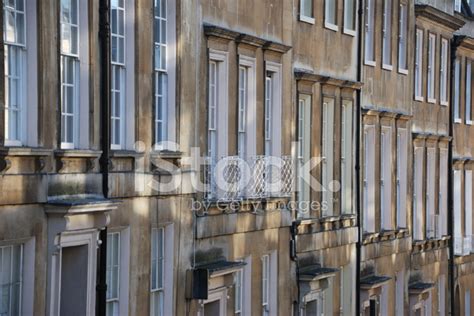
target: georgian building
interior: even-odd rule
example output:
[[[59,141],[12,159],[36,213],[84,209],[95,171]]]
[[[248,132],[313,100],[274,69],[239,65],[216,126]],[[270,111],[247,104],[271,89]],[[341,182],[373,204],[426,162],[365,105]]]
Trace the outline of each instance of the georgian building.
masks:
[[[470,314],[472,299],[472,161],[471,60],[474,56],[472,11],[469,1],[373,0],[224,0],[2,0],[2,37],[0,96],[0,315],[353,315]]]

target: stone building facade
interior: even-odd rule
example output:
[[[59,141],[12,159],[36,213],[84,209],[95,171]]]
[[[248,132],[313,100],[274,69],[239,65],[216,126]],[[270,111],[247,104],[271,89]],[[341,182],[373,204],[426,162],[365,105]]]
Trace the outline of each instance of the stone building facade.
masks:
[[[471,63],[474,57],[473,5],[465,0],[294,0],[2,0],[1,28],[3,33],[0,96],[0,315],[398,315],[470,315],[473,301],[472,218],[473,123]]]

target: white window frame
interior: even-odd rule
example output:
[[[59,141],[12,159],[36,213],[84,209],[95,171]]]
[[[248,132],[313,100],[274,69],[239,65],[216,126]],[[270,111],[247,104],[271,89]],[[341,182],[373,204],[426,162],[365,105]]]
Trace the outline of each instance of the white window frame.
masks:
[[[453,192],[454,192],[453,201],[453,216],[454,218],[453,229],[455,249],[455,255],[462,255],[463,252],[462,241],[463,236],[462,231],[461,208],[462,203],[461,198],[462,200],[462,171],[455,169],[453,172],[453,183],[454,187]]]
[[[130,228],[112,228],[107,235],[107,252],[111,251],[112,247],[110,240],[110,236],[117,236],[118,244],[118,274],[117,278],[118,284],[117,297],[107,299],[107,304],[114,302],[116,303],[116,313],[110,315],[125,315],[128,313],[129,301],[128,294],[129,296],[129,277],[130,255]],[[108,271],[110,266],[107,260],[107,269]],[[111,288],[109,282],[107,289]],[[109,255],[106,256],[109,261]]]
[[[408,42],[408,7],[406,3],[399,3],[399,19],[398,42],[398,72],[401,74],[408,74],[408,56],[407,52]],[[404,60],[404,66],[402,61],[402,60]]]
[[[227,315],[227,304],[228,292],[226,287],[221,288],[223,287],[210,291],[208,295],[208,299],[200,302],[201,307],[198,311],[198,316],[205,316],[204,312],[205,306],[206,304],[213,303],[217,301],[219,301],[219,312],[217,316],[223,316]],[[166,315],[173,315],[171,314],[163,314]]]
[[[446,180],[448,177],[448,148],[440,148],[439,151],[439,187],[439,199],[438,206],[439,204],[438,231],[439,233],[437,237],[440,238],[443,236],[447,235],[448,209],[448,184]]]
[[[440,275],[438,279],[438,315],[441,316],[445,316],[446,310],[446,276],[444,275]]]
[[[73,149],[77,148],[88,149],[89,145],[89,54],[89,41],[82,41],[79,43],[82,34],[89,35],[88,6],[88,1],[77,1],[77,24],[59,22],[66,27],[77,27],[77,52],[71,52],[63,51],[61,46],[61,61],[60,65],[61,69],[61,111],[62,115],[61,126],[61,149]],[[73,112],[70,113],[64,110],[65,102],[65,90],[69,87],[73,89]],[[73,77],[74,83],[65,83],[63,75],[68,73],[64,65],[67,59],[71,60],[74,64],[73,69],[74,72]],[[71,143],[63,138],[68,126],[63,119],[64,116],[72,116],[72,122],[73,126],[72,131],[73,134]]]
[[[24,32],[23,36],[24,42],[12,41],[8,41],[4,33],[4,47],[6,54],[9,46],[15,47],[21,54],[19,65],[20,70],[19,87],[19,103],[18,105],[19,117],[17,121],[18,137],[14,139],[8,139],[8,131],[9,125],[7,122],[8,118],[5,116],[4,125],[5,138],[4,143],[5,146],[25,146],[36,147],[38,144],[38,135],[37,131],[38,127],[38,79],[37,33],[37,29],[28,27],[30,25],[37,25],[37,0],[25,1],[24,4]],[[5,58],[5,114],[8,112],[8,99],[6,91],[7,87],[7,58]],[[6,12],[4,2],[4,14]],[[7,32],[5,27],[4,32]]]
[[[324,27],[333,31],[338,31],[338,21],[337,23],[338,18],[337,13],[338,15],[338,1],[330,0],[325,0],[324,3]],[[333,11],[335,21],[329,21],[329,15],[333,12],[329,12],[330,5],[329,7],[328,5],[328,1],[334,4],[334,13]]]
[[[461,73],[461,62],[459,58],[456,58],[455,62],[454,77],[454,123],[462,123],[460,104],[460,99],[461,95],[460,95]]]
[[[393,69],[392,62],[392,33],[393,13],[393,9],[392,0],[384,0],[383,9],[383,14],[382,37],[382,68],[390,71]]]
[[[374,148],[375,138],[375,125],[364,125],[364,167],[363,190],[364,194],[363,199],[363,226],[364,232],[374,233],[376,229],[375,222],[375,152]]]
[[[300,10],[299,19],[300,21],[312,24],[315,24],[314,11],[314,4],[313,0],[300,0]],[[310,15],[306,14],[305,9],[305,5],[306,3],[310,3],[311,10],[311,14]]]
[[[277,315],[278,310],[277,306],[278,288],[278,275],[277,252],[273,250],[271,253],[263,255],[261,258],[262,268],[262,278],[261,282],[262,298],[261,304],[262,308],[262,315],[266,316],[273,315]],[[268,290],[267,291],[265,296],[264,294],[264,289]]]
[[[436,212],[435,206],[437,194],[436,189],[436,148],[427,148],[426,169],[426,204],[425,227],[425,235],[427,239],[436,238],[435,216]]]
[[[344,14],[343,29],[343,33],[352,36],[356,36],[357,32],[358,14],[357,15],[358,5],[358,0],[344,0]],[[352,15],[353,26],[350,25],[349,18]],[[352,12],[347,8],[352,7]]]
[[[262,256],[261,260],[262,262],[262,284],[261,288],[262,294],[262,302],[261,300],[263,315],[265,316],[270,315],[270,301],[269,297],[270,287],[270,255],[266,255]]]
[[[1,254],[6,248],[21,247],[21,272],[20,279],[21,285],[20,283],[19,303],[20,315],[34,315],[35,278],[35,238],[26,238],[17,240],[0,241],[0,272],[2,271],[2,261],[4,257]],[[2,274],[0,273],[0,285],[2,278]],[[8,273],[11,274],[12,270]]]
[[[382,126],[380,138],[381,143],[380,150],[381,163],[380,170],[380,191],[381,201],[380,205],[381,211],[380,213],[381,217],[381,230],[393,230],[392,215],[392,128],[388,126]]]
[[[436,48],[436,34],[428,32],[428,56],[427,79],[427,99],[428,103],[436,103],[435,84],[435,70]]]
[[[464,315],[471,315],[471,293],[470,289],[466,289],[468,290],[465,290],[464,301],[465,305],[464,306]]]
[[[297,157],[298,177],[298,200],[300,204],[298,208],[298,217],[310,217],[308,201],[310,200],[310,185],[305,180],[306,175],[302,173],[309,171],[302,167],[310,160],[311,152],[311,117],[312,99],[310,95],[301,94],[299,95],[298,120],[298,153]]]
[[[406,206],[408,194],[408,163],[408,132],[407,128],[398,128],[397,135],[397,228],[407,228],[407,208]]]
[[[282,65],[274,62],[266,61],[265,66],[266,73],[265,80],[265,149],[265,155],[279,157],[281,156],[282,137],[281,130],[282,108]],[[271,78],[267,75],[271,74]]]
[[[364,60],[364,64],[368,66],[376,66],[375,55],[375,0],[366,0],[365,3],[366,4],[365,11],[365,37]]]
[[[404,298],[405,292],[405,274],[404,270],[401,270],[395,274],[395,316],[402,316],[404,315],[405,297]]]
[[[417,28],[416,30],[415,53],[415,78],[414,80],[415,86],[414,90],[415,94],[415,101],[424,101],[423,92],[423,46],[424,30]]]
[[[423,220],[423,181],[424,155],[424,147],[415,146],[414,151],[414,159],[413,192],[413,236],[414,240],[424,240],[424,233],[422,228]]]
[[[151,237],[150,268],[153,269],[153,260],[161,260],[162,264],[161,269],[162,274],[161,287],[158,281],[158,271],[156,272],[157,279],[157,283],[153,285],[153,272],[150,270],[150,316],[161,315],[173,315],[174,313],[173,299],[174,265],[174,224],[168,224],[164,226],[152,227],[151,233]],[[155,240],[155,234],[160,234],[162,238],[161,242],[162,252],[162,258],[157,257],[153,259],[153,240]],[[161,293],[163,305],[161,307],[161,314],[159,311],[155,311],[154,303],[153,299],[155,295],[161,295],[156,293]],[[160,269],[160,267],[157,262],[156,269]]]
[[[207,125],[207,154],[210,160],[211,169],[213,171],[220,158],[228,156],[228,67],[228,53],[226,52],[209,49],[208,85],[209,97],[208,95],[207,116],[208,120]],[[217,198],[221,192],[217,190],[215,179],[212,175],[210,181],[211,189],[210,187],[211,198]],[[215,83],[211,83],[211,71],[214,64],[215,68]],[[211,96],[213,90],[215,95]]]
[[[240,158],[247,161],[250,158],[256,155],[256,145],[257,121],[256,81],[256,58],[240,55],[239,58],[239,68],[245,68],[246,72],[246,84],[244,93],[245,95],[245,107],[243,111],[240,110],[241,106],[240,93],[240,78],[239,81],[239,102],[238,131],[239,135],[238,140],[238,149]],[[240,143],[244,141],[244,149],[243,153],[240,153]],[[241,119],[243,119],[244,123],[241,127]],[[241,132],[244,136],[239,136]]]
[[[134,45],[127,45],[135,42],[135,25],[134,21],[135,13],[135,0],[124,1],[124,8],[117,7],[116,11],[123,11],[124,18],[123,23],[124,34],[120,34],[111,32],[111,42],[116,38],[123,39],[124,45],[123,56],[117,60],[111,60],[111,123],[112,121],[111,134],[112,138],[111,145],[111,150],[130,150],[134,149],[135,135],[134,133],[135,129],[135,49]],[[119,121],[119,129],[120,141],[115,143],[113,141],[115,133],[113,121]],[[120,102],[119,108],[120,113],[114,113],[115,106],[114,101],[115,97],[115,93],[119,94]],[[121,75],[120,86],[114,87],[114,79],[117,70]],[[111,9],[109,14],[113,14],[113,9]]]
[[[250,255],[244,259],[238,260],[236,261],[246,262],[245,266],[234,274],[234,315],[251,315],[251,292],[252,274],[251,276],[252,259]],[[240,307],[236,304],[240,296]],[[240,281],[240,287],[236,282]],[[241,291],[238,293],[239,289]]]
[[[348,99],[342,99],[341,140],[341,200],[342,198],[341,207],[341,214],[352,214],[353,212],[352,205],[353,207],[353,191],[352,187],[353,183],[353,171],[354,167],[353,164],[354,160],[353,149],[353,101]]]
[[[464,170],[464,183],[465,191],[464,198],[465,202],[464,207],[464,237],[470,241],[471,245],[469,252],[472,252],[473,248],[472,246],[473,234],[473,196],[472,198],[473,190],[473,170]]]
[[[176,1],[164,0],[154,0],[154,21],[155,27],[159,23],[166,25],[166,38],[158,38],[154,35],[154,63],[155,67],[154,82],[154,109],[154,150],[175,150],[168,142],[176,142],[176,35]],[[160,104],[162,106],[161,113],[161,117],[158,116]],[[163,61],[162,51],[165,51],[165,56]],[[161,5],[161,11],[155,9]],[[164,5],[166,14],[162,14]],[[159,85],[163,82],[163,86]],[[158,60],[161,56],[161,61]]]
[[[454,11],[461,12],[461,10],[462,4],[461,6],[462,1],[460,0],[455,0],[454,3]]]
[[[321,172],[322,182],[321,180],[322,188],[322,217],[332,216],[334,213],[334,193],[331,189],[331,185],[330,185],[334,178],[334,148],[335,144],[334,139],[335,105],[335,97],[323,97],[322,116],[322,153],[322,167]]]
[[[466,65],[465,70],[466,68],[465,81],[465,116],[466,123],[467,125],[471,125],[473,124],[472,109],[472,60],[466,58]]]
[[[107,315],[112,316],[119,315],[120,289],[120,277],[121,272],[120,265],[121,250],[120,237],[120,232],[116,232],[112,233],[107,233],[107,276],[109,280],[107,282],[107,297],[106,301],[107,307]],[[117,269],[116,274],[117,285],[112,282],[113,278],[111,275],[115,273],[114,269]],[[114,296],[109,292],[112,288],[116,288],[116,295]],[[114,253],[114,244],[116,241],[118,244],[117,249],[117,253]],[[116,257],[117,262],[115,263],[109,261],[112,257]],[[109,314],[109,306],[112,306],[112,312],[113,313]],[[109,279],[109,275],[111,276]]]
[[[449,83],[448,76],[449,76],[448,69],[449,42],[446,38],[441,37],[441,46],[440,69],[440,104],[443,106],[449,106],[448,89],[448,81]]]

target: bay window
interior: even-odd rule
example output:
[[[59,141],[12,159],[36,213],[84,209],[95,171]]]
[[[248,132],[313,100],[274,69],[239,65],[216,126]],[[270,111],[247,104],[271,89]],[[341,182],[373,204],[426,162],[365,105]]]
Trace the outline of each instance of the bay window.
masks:
[[[329,216],[333,215],[333,190],[332,185],[334,177],[334,112],[335,100],[332,98],[326,97],[323,99],[322,116],[322,179],[321,183],[323,188],[322,197],[322,216]]]
[[[423,94],[423,77],[422,73],[423,67],[423,30],[419,29],[416,29],[416,41],[415,46],[416,44],[415,55],[415,100],[420,101],[424,101]]]
[[[399,8],[399,18],[398,51],[398,68],[400,73],[408,73],[407,56],[407,45],[408,23],[408,8],[407,4],[400,3]]]
[[[428,37],[428,67],[427,72],[428,70],[427,77],[427,96],[428,102],[432,103],[436,103],[435,94],[435,63],[436,39],[436,35],[430,33]]]
[[[382,50],[383,68],[388,70],[392,70],[392,62],[391,58],[392,50],[392,0],[384,0],[383,22],[382,37],[383,37],[382,46]]]

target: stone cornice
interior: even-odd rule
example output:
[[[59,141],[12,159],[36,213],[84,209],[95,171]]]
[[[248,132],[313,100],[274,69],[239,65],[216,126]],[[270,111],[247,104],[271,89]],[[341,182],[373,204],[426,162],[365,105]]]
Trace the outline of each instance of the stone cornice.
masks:
[[[440,24],[453,30],[457,30],[461,28],[465,23],[465,21],[435,8],[429,5],[423,5],[415,5],[415,11],[416,17],[423,17]]]
[[[317,82],[323,84],[336,86],[344,88],[348,88],[360,90],[364,83],[359,82],[342,79],[322,75],[313,73],[307,70],[299,69],[294,69],[295,78],[298,80],[303,80],[315,83]]]
[[[253,46],[283,54],[289,51],[292,47],[287,45],[273,41],[257,37],[253,35],[238,32],[231,30],[218,26],[206,23],[203,24],[205,36],[214,37],[230,41],[235,41],[239,43],[247,44]]]

